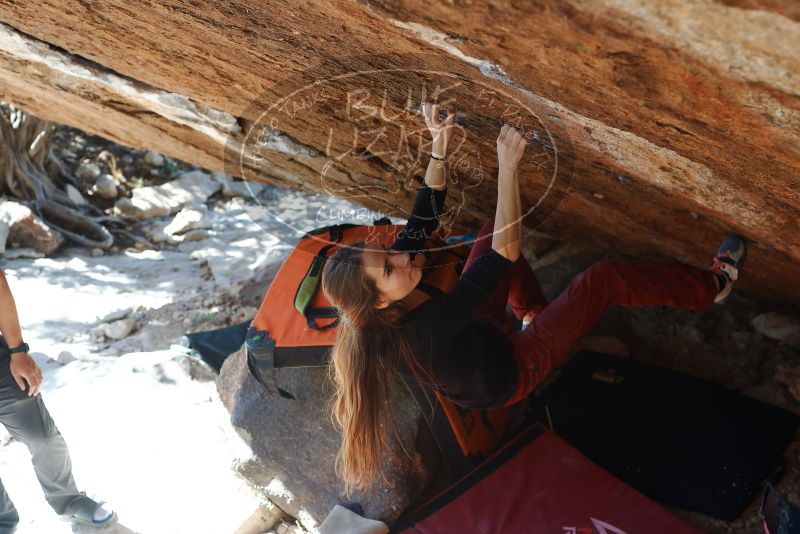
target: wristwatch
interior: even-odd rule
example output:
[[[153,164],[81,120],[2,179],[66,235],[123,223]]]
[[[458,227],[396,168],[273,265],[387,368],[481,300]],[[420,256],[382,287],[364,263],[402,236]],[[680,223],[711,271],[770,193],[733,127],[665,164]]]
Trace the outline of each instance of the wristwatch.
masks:
[[[24,342],[19,345],[15,347],[7,349],[7,353],[10,355],[14,353],[28,353],[30,348],[28,344]]]

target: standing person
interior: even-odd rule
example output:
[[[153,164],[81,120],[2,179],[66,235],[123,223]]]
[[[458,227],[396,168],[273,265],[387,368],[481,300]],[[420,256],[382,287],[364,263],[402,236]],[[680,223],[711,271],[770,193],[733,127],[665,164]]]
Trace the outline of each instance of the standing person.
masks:
[[[348,489],[368,487],[380,473],[381,453],[387,445],[388,393],[395,372],[414,378],[465,408],[494,408],[512,404],[527,396],[555,365],[564,359],[572,345],[614,304],[629,307],[660,305],[701,310],[726,297],[745,260],[745,241],[734,235],[725,239],[710,270],[642,261],[601,261],[574,278],[567,289],[551,303],[547,303],[530,266],[520,254],[521,208],[517,170],[527,142],[521,131],[504,124],[497,139],[498,189],[495,217],[482,226],[460,278],[451,292],[432,296],[420,290],[421,269],[410,258],[436,227],[435,215],[443,209],[444,196],[420,191],[405,233],[423,238],[418,241],[398,240],[390,250],[366,245],[340,249],[327,261],[321,279],[326,296],[340,311],[341,320],[331,360],[335,387],[333,414],[344,434],[336,464]],[[506,305],[529,325],[522,331],[511,331],[505,318]],[[432,114],[424,114],[435,140],[447,130]],[[424,181],[431,186],[444,183],[429,167]],[[446,142],[438,153],[444,159]]]
[[[46,500],[63,519],[90,525],[101,526],[110,525],[116,521],[116,512],[95,501],[78,490],[72,475],[71,462],[66,443],[49,415],[40,394],[43,377],[41,371],[29,354],[29,347],[23,341],[15,302],[4,273],[0,271],[0,374],[0,421],[14,438],[26,445],[31,452],[33,468],[44,492]],[[9,534],[14,532],[19,521],[17,510],[0,482],[0,534]]]

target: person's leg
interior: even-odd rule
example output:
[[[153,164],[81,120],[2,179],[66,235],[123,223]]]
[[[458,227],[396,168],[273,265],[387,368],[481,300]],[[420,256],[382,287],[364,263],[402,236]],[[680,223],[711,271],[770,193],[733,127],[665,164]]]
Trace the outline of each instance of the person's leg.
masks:
[[[0,482],[0,534],[11,534],[15,531],[16,527],[19,522],[19,515],[14,505],[6,491],[1,480]]]
[[[77,489],[72,473],[72,467],[66,443],[51,418],[42,400],[41,395],[34,397],[14,398],[10,399],[6,396],[0,404],[0,419],[13,437],[27,446],[31,453],[34,470],[44,492],[46,499],[57,514],[70,514],[77,505],[89,498]]]
[[[508,404],[514,403],[528,395],[547,374],[551,368],[565,357],[572,345],[592,327],[606,309],[615,304],[626,308],[659,305],[688,309],[703,310],[712,307],[717,291],[717,286],[710,272],[685,265],[676,264],[670,265],[644,261],[612,261],[606,260],[595,264],[574,278],[566,290],[534,317],[533,321],[525,330],[510,335],[517,359],[521,363],[517,390]]]

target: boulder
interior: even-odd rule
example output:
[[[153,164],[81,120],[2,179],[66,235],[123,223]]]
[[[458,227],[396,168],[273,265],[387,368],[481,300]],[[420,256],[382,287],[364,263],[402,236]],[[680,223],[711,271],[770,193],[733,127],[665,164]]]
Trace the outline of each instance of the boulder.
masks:
[[[334,505],[344,502],[357,502],[363,507],[365,516],[391,523],[417,497],[426,484],[429,475],[413,445],[420,425],[425,424],[412,398],[403,389],[398,388],[391,401],[403,447],[411,457],[395,444],[385,455],[386,481],[380,481],[369,491],[357,491],[349,497],[343,496],[343,485],[333,469],[341,435],[332,424],[327,407],[331,389],[325,368],[278,369],[275,374],[280,387],[293,395],[295,400],[271,396],[249,373],[244,352],[240,350],[225,360],[217,384],[221,399],[231,415],[231,421],[237,431],[252,449],[254,456],[238,467],[240,473],[253,483],[264,488],[268,496],[288,514],[301,519],[307,528],[320,524]]]
[[[0,252],[5,252],[8,242],[23,248],[32,249],[38,253],[46,255],[53,253],[64,241],[62,234],[50,227],[45,223],[26,206],[17,202],[5,201],[0,204]]]
[[[280,1],[185,2],[176,10],[173,2],[158,0],[122,10],[118,1],[97,0],[81,10],[64,0],[4,3],[0,40],[0,96],[43,118],[69,124],[129,146],[143,147],[211,170],[276,185],[345,196],[370,208],[400,217],[414,199],[409,180],[427,166],[425,128],[417,109],[423,97],[449,102],[459,111],[458,135],[452,149],[448,195],[456,232],[476,227],[493,212],[496,196],[496,135],[503,121],[519,122],[532,132],[520,176],[524,208],[537,208],[522,223],[564,242],[589,239],[629,256],[681,261],[704,267],[724,234],[733,230],[758,245],[750,249],[750,268],[737,284],[737,291],[800,303],[800,284],[792,283],[799,257],[797,171],[800,160],[800,34],[796,2],[781,0],[670,1],[668,9],[655,0],[475,3],[467,12],[458,2],[346,2],[312,10],[288,25]],[[147,27],[147,32],[119,31]]]
[[[140,219],[171,215],[187,205],[197,205],[205,203],[210,196],[219,191],[221,185],[208,174],[199,170],[195,170],[183,174],[175,180],[162,185],[137,188],[130,199],[124,198],[119,200],[115,206],[125,215]]]

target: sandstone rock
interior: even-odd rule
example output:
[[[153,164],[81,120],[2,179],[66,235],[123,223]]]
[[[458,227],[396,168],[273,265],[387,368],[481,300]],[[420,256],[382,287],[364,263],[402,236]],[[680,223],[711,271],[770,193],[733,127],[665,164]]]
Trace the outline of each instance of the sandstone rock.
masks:
[[[164,157],[160,153],[153,151],[147,151],[144,156],[144,161],[148,164],[155,167],[159,167],[163,166],[164,162]]]
[[[79,206],[83,206],[88,205],[87,201],[80,192],[75,187],[68,183],[65,187],[65,191],[68,197],[75,205]]]
[[[800,320],[777,312],[769,312],[758,316],[753,319],[752,324],[754,328],[765,336],[774,340],[783,342],[795,348],[800,349]]]
[[[185,208],[178,212],[171,223],[164,228],[164,232],[169,235],[178,235],[185,234],[191,230],[202,229],[207,229],[211,227],[211,222],[207,216],[207,208],[204,204]]]
[[[221,186],[205,172],[197,170],[182,174],[178,179],[159,186],[135,188],[131,199],[123,198],[116,202],[116,206],[123,214],[140,219],[169,215],[188,205],[197,205],[205,203],[208,198],[219,190]]]
[[[740,279],[737,289],[800,303],[800,285],[789,283],[800,257],[796,171],[800,160],[799,47],[798,16],[793,1],[673,1],[667,10],[657,1],[561,2],[552,8],[528,3],[477,3],[467,14],[458,3],[382,2],[343,4],[316,10],[291,24],[276,24],[282,5],[277,1],[220,3],[201,0],[176,11],[158,2],[123,11],[115,2],[99,0],[89,9],[71,9],[64,0],[4,4],[0,66],[0,92],[28,111],[133,146],[145,147],[207,168],[279,185],[345,195],[356,183],[370,191],[357,199],[371,209],[410,205],[413,192],[395,186],[395,155],[415,154],[418,142],[404,143],[422,124],[412,108],[433,87],[447,88],[440,95],[460,108],[466,142],[459,150],[472,170],[494,160],[494,140],[506,110],[523,112],[535,131],[520,177],[528,208],[547,192],[547,199],[524,223],[565,242],[589,237],[627,255],[648,258],[658,255],[704,267],[726,227],[754,241],[750,262],[759,266]],[[458,231],[476,227],[494,208],[496,181],[488,172],[478,184],[456,166],[448,197],[465,205],[454,220]],[[270,104],[294,95],[278,122],[261,121]],[[364,94],[356,106],[347,106],[355,90]],[[508,21],[536,20],[509,31]],[[149,32],[120,32],[119,28],[144,28]],[[343,63],[342,50],[357,51]],[[375,74],[350,76],[367,68]]]
[[[326,368],[280,369],[276,371],[279,385],[294,396],[295,400],[269,396],[263,387],[250,375],[242,350],[226,358],[217,383],[221,399],[231,414],[231,423],[252,449],[255,457],[239,466],[240,473],[253,483],[263,487],[269,497],[290,515],[320,524],[333,507],[344,499],[342,484],[333,469],[340,438],[338,431],[332,426],[327,408],[330,391]],[[416,458],[410,459],[396,446],[385,454],[388,481],[378,483],[371,491],[354,493],[348,500],[362,505],[366,516],[392,522],[420,492],[426,483],[427,473],[419,462],[419,456],[414,454],[414,440],[419,425],[424,423],[412,399],[403,392],[398,392],[392,399],[392,405],[397,417],[398,431],[404,446]]]
[[[110,199],[115,199],[118,195],[118,190],[116,181],[110,174],[103,174],[97,178],[92,188],[93,193],[101,198]]]
[[[103,325],[103,333],[107,338],[115,340],[121,340],[128,336],[132,331],[136,324],[134,320],[130,318],[123,318]]]
[[[101,173],[101,169],[97,164],[90,162],[86,163],[81,163],[75,171],[75,177],[84,182],[91,183],[95,181],[99,177]]]
[[[47,255],[53,253],[64,241],[63,235],[48,226],[25,205],[11,201],[5,201],[0,204],[0,252],[5,252],[7,243],[12,243],[18,245],[22,248],[30,248],[42,254]]]

